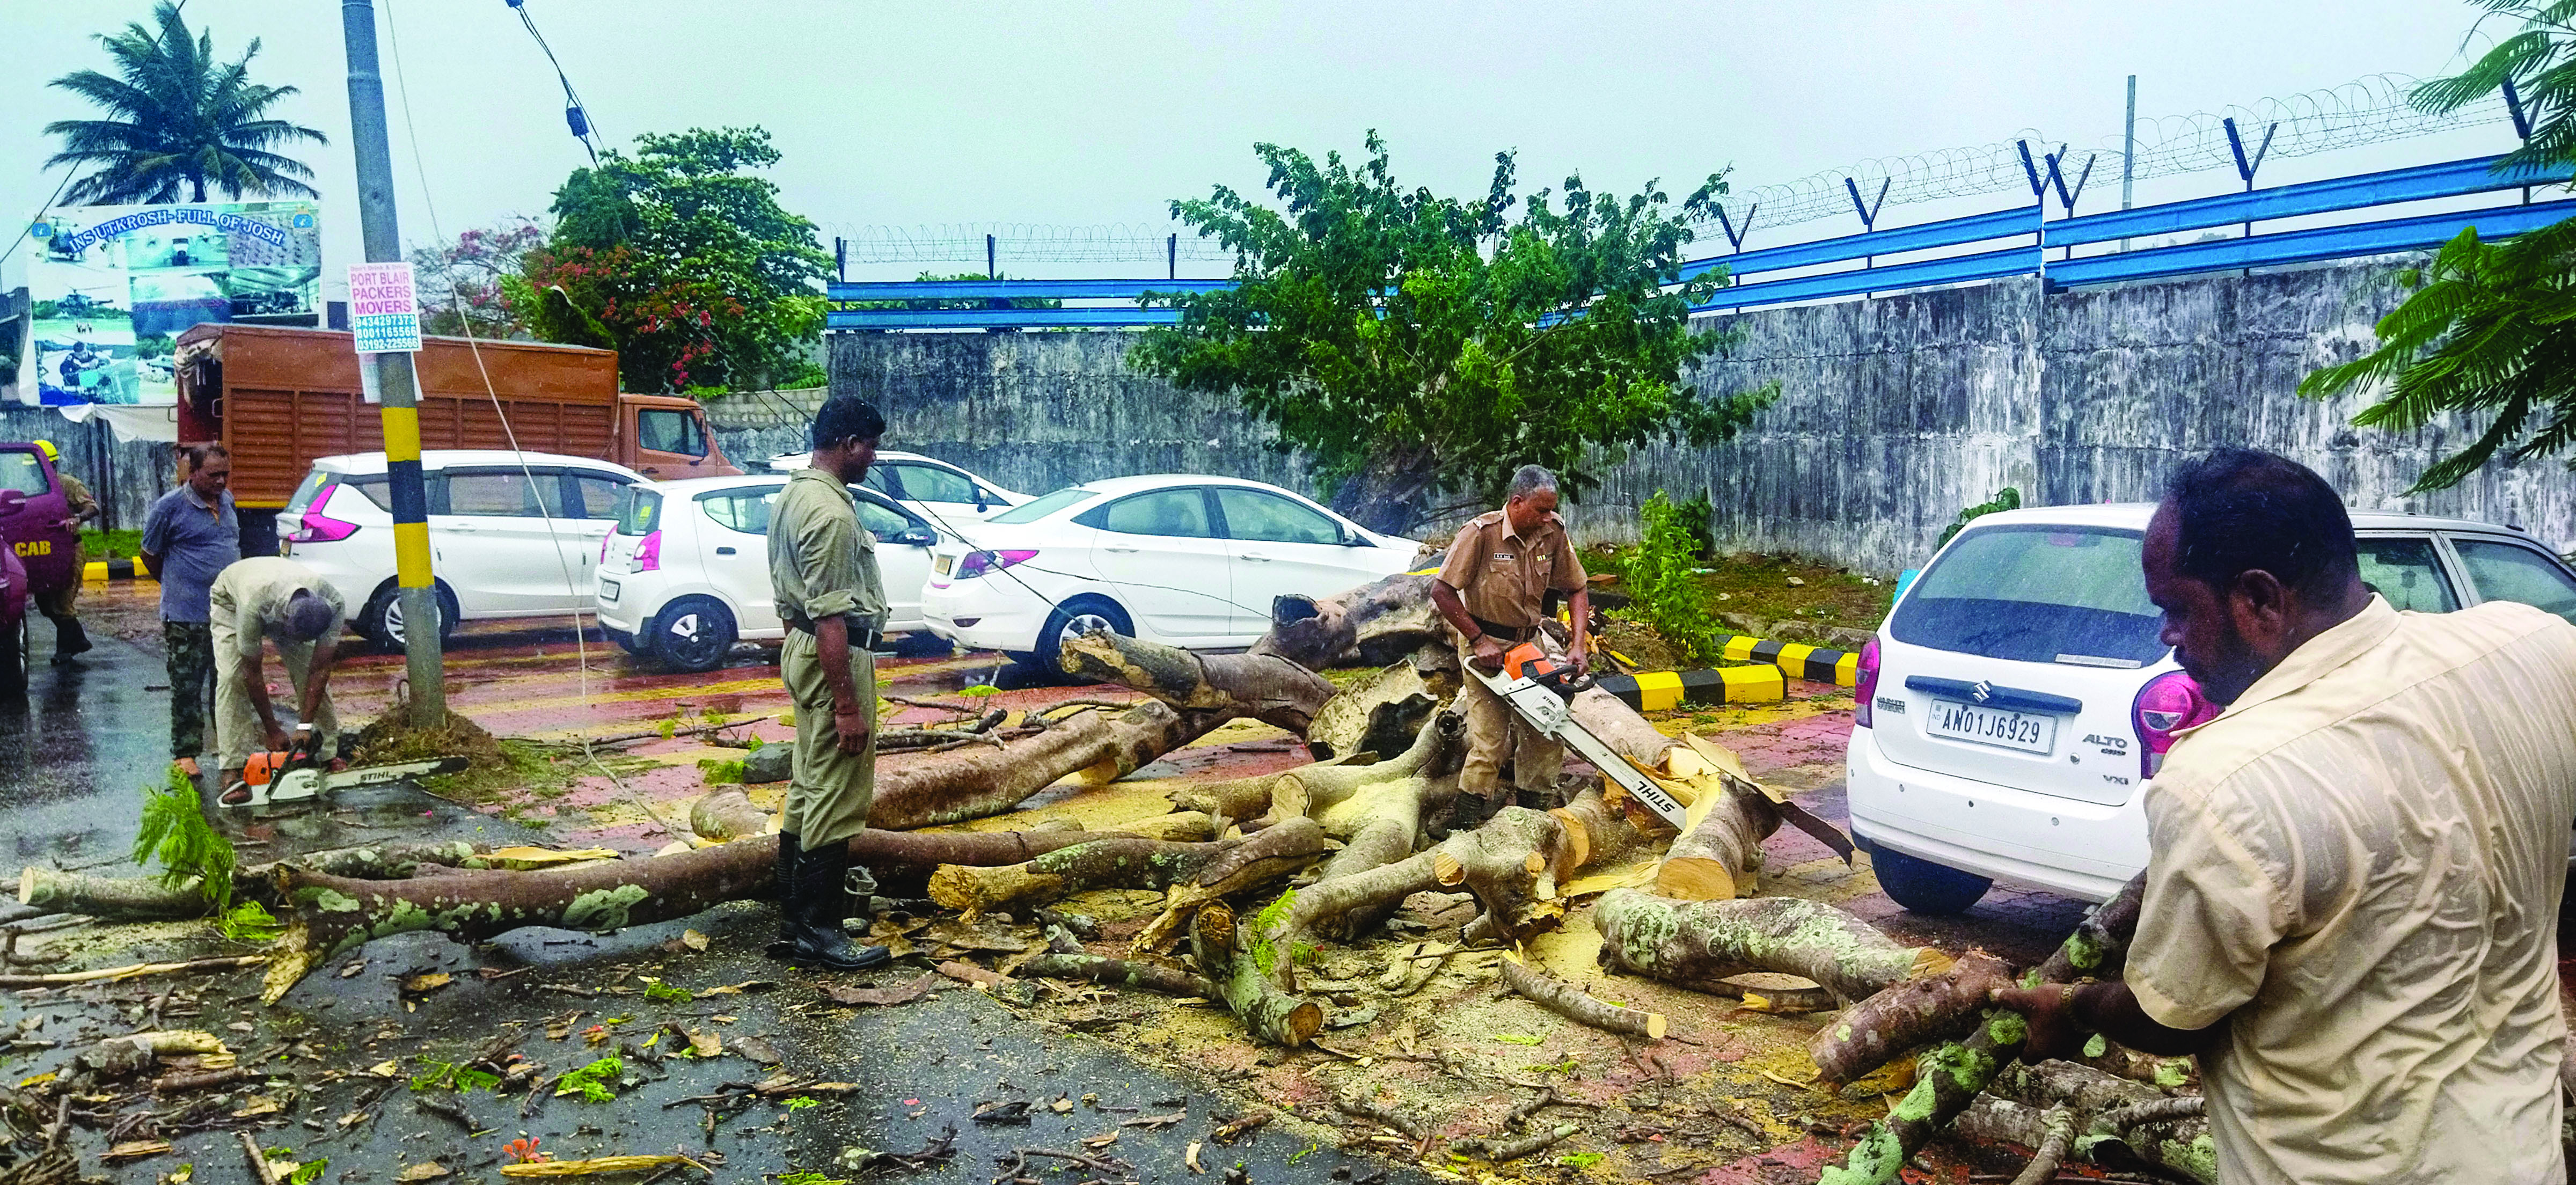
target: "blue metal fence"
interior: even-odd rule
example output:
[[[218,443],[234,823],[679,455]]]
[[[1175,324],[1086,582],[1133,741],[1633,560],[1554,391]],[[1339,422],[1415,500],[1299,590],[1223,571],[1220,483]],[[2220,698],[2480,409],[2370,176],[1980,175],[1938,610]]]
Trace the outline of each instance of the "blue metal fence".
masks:
[[[2483,157],[2048,221],[2042,204],[1690,261],[1681,268],[1685,280],[1725,266],[1732,283],[1693,309],[1708,311],[1932,287],[2036,273],[2055,285],[2090,284],[2359,257],[2436,247],[2472,225],[2488,238],[2516,235],[2576,215],[2576,200],[2517,204],[2262,234],[2049,261],[2047,251],[2125,239],[2568,183],[2569,169],[2503,171],[2498,157]],[[1175,310],[1125,304],[1046,309],[1011,307],[1013,299],[1133,300],[1148,293],[1199,293],[1231,287],[1225,280],[1093,279],[837,282],[829,285],[830,329],[1101,328],[1176,323]],[[1878,264],[1880,257],[1982,247],[1962,254]],[[928,309],[887,302],[982,301],[980,306]],[[1794,276],[1758,277],[1858,261],[1864,266]]]

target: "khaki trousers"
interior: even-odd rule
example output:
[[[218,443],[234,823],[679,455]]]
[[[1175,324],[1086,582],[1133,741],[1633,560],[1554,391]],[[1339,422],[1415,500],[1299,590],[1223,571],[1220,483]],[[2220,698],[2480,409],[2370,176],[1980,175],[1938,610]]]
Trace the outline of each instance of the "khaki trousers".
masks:
[[[208,624],[215,667],[215,746],[221,770],[234,770],[243,767],[251,754],[267,747],[237,654],[239,632],[234,621],[219,611]],[[287,691],[272,704],[283,724],[300,703],[303,687],[309,678],[312,642],[276,642],[277,651],[288,676]],[[315,724],[320,754],[327,761],[338,756],[339,722],[327,689],[317,705]]]
[[[1564,763],[1563,744],[1528,727],[1500,697],[1474,676],[1473,645],[1461,643],[1459,652],[1464,678],[1465,738],[1466,754],[1459,778],[1460,793],[1496,798],[1500,767],[1506,756],[1514,760],[1516,789],[1553,794]]]
[[[851,838],[864,829],[873,800],[876,710],[876,681],[872,652],[857,647],[850,648],[850,667],[871,731],[867,745],[859,754],[844,754],[837,748],[831,692],[819,656],[816,637],[791,629],[783,642],[780,664],[782,679],[795,705],[797,735],[790,785],[783,810],[782,831],[797,836],[801,848],[811,850]]]

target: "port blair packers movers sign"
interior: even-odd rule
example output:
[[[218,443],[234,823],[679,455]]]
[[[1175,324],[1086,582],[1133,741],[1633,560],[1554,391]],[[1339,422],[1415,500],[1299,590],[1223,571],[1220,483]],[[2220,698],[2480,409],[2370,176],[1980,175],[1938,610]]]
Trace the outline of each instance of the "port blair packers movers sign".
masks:
[[[411,265],[402,261],[353,264],[348,268],[350,325],[354,335],[353,346],[357,353],[418,352],[422,345],[416,293]]]
[[[321,254],[316,203],[285,201],[138,206],[77,206],[49,211],[29,225],[28,279],[31,312],[27,355],[34,373],[19,386],[23,398],[46,405],[175,403],[174,339],[191,326],[206,322],[312,326],[319,322]]]

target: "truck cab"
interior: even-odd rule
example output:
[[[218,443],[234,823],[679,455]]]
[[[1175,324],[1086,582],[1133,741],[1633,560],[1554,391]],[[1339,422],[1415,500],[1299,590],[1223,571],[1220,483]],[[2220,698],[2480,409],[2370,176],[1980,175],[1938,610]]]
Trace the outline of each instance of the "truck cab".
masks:
[[[698,477],[733,476],[741,473],[719,450],[710,433],[701,406],[691,398],[623,393],[620,397],[621,424],[620,439],[630,443],[629,456],[616,459],[650,479],[664,481]]]

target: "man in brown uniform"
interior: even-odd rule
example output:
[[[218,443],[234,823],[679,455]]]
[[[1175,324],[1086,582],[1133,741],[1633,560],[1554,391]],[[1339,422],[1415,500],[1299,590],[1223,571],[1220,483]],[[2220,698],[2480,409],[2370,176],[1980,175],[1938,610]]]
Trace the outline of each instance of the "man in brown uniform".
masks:
[[[1500,670],[1511,647],[1536,637],[1538,624],[1547,617],[1546,596],[1551,591],[1568,597],[1574,633],[1568,661],[1579,672],[1588,665],[1589,611],[1586,576],[1556,512],[1560,500],[1555,476],[1544,468],[1531,464],[1515,472],[1504,509],[1479,516],[1459,531],[1431,590],[1434,603],[1459,636],[1461,661],[1489,672]],[[1464,682],[1467,754],[1461,772],[1454,826],[1473,827],[1495,808],[1500,764],[1508,754],[1513,758],[1515,784],[1528,805],[1552,808],[1563,761],[1563,745],[1530,729],[1484,684],[1472,677]]]
[[[93,648],[76,613],[75,604],[81,581],[77,573],[73,579],[39,598],[39,609],[56,627],[56,648],[52,661],[58,665],[70,663],[75,656]],[[64,529],[78,532],[86,521],[101,516],[101,507],[96,498],[77,477],[60,468],[58,450],[52,442],[40,439],[35,442],[48,460],[57,463],[56,474],[71,514],[57,525]]]

